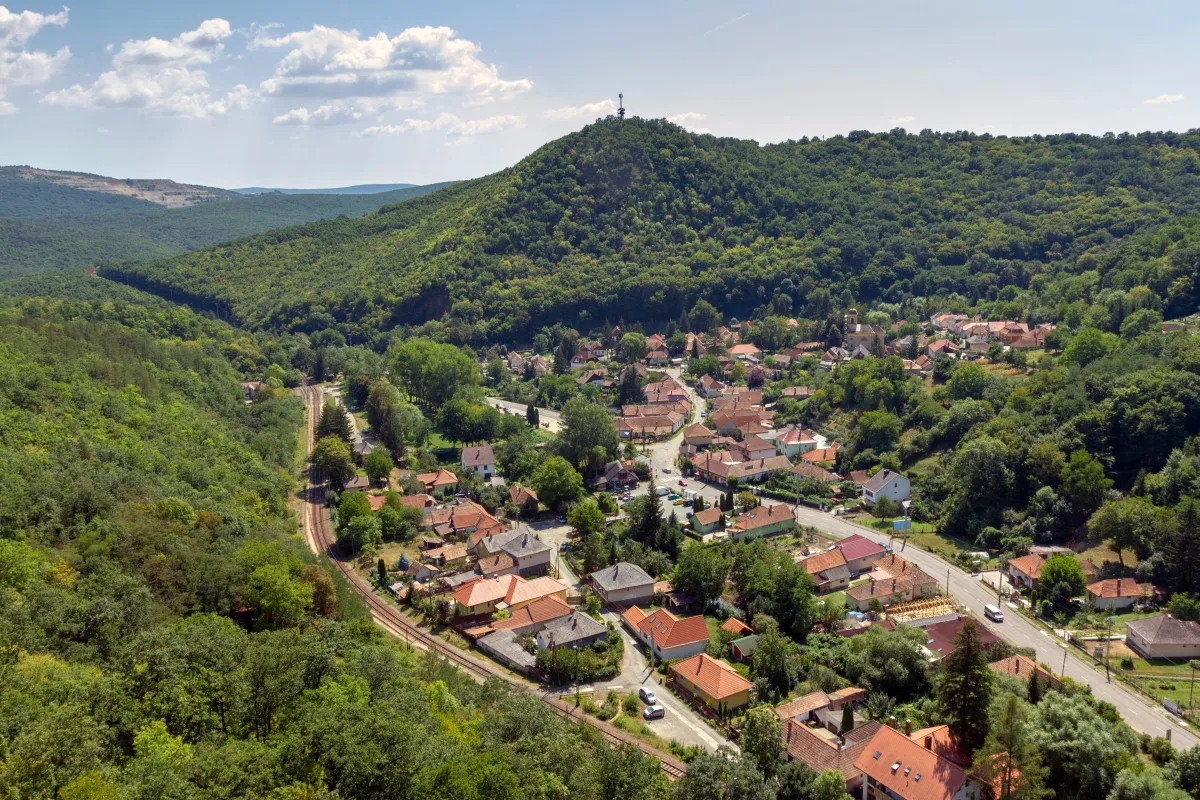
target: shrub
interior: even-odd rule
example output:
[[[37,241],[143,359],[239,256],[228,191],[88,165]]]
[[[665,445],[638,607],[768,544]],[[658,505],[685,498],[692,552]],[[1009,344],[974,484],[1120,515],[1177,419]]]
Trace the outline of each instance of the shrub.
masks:
[[[1126,670],[1134,670],[1134,663],[1131,657],[1123,657],[1120,662],[1121,669]]]

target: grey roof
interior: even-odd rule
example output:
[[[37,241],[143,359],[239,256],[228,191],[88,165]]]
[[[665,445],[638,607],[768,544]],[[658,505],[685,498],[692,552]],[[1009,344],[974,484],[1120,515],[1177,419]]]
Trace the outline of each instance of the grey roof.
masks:
[[[464,448],[462,458],[462,463],[467,467],[484,466],[496,463],[492,448],[489,444],[485,446]]]
[[[864,484],[864,489],[871,491],[873,493],[880,491],[894,478],[902,478],[903,476],[888,469],[881,469]]]
[[[546,623],[539,635],[539,639],[548,641],[552,638],[554,646],[569,646],[573,643],[594,638],[607,632],[607,626],[582,612],[576,611],[569,615]]]
[[[849,580],[850,574],[849,567],[845,564],[839,564],[817,573],[825,582],[832,582],[845,579]]]
[[[452,589],[468,582],[479,578],[480,574],[473,569],[464,572],[443,576],[440,579],[442,583]]]
[[[1126,626],[1128,631],[1136,633],[1152,645],[1200,644],[1200,623],[1180,620],[1168,614],[1164,614],[1159,616],[1128,622]]]
[[[536,657],[525,649],[517,639],[515,632],[511,630],[499,630],[478,639],[476,643],[480,648],[498,658],[523,669],[530,670],[536,667]]]
[[[647,585],[653,585],[654,579],[638,566],[627,562],[619,562],[612,566],[606,567],[591,574],[590,578],[599,586],[606,591],[612,591]]]
[[[729,646],[733,647],[736,646],[741,653],[748,655],[753,652],[756,648],[760,637],[759,634],[751,634],[744,637],[731,641]]]
[[[501,534],[506,537],[500,544],[500,550],[510,555],[515,559],[532,556],[545,552],[549,552],[552,548],[547,544],[543,542],[534,534],[527,531],[512,531],[511,534]]]

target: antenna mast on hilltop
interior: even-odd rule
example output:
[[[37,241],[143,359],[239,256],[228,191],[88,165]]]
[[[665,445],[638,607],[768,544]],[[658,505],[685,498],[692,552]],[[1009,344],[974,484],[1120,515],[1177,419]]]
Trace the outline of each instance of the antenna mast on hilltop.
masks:
[[[625,115],[625,109],[623,105],[623,93],[619,93],[618,97],[619,99],[619,107],[617,113],[619,119],[624,119]]]

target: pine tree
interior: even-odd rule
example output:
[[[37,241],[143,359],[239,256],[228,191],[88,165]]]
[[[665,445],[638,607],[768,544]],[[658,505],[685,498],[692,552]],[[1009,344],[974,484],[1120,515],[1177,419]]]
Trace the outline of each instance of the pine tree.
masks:
[[[380,582],[385,584],[387,580],[387,569],[385,560],[382,557],[378,559],[377,570]]]
[[[1036,710],[1012,694],[1004,694],[998,702],[992,731],[982,749],[974,755],[975,770],[984,784],[995,787],[995,800],[1040,800],[1043,796],[1047,770],[1043,764],[1040,751],[1027,732],[1028,723]]]
[[[316,435],[318,439],[334,436],[349,444],[351,438],[351,431],[348,419],[344,408],[334,398],[327,398],[323,405],[321,417],[318,423]]]
[[[961,631],[954,641],[955,649],[943,660],[943,672],[938,689],[939,700],[946,713],[951,731],[964,752],[972,753],[982,746],[988,734],[992,673],[988,666],[988,660],[974,620],[966,620]]]
[[[705,509],[706,507],[704,498],[700,495],[698,493],[694,500],[693,507],[693,513],[697,513]]]
[[[526,413],[526,420],[530,427],[535,428],[540,427],[540,413],[536,406],[531,403],[527,406]]]
[[[848,702],[843,708],[840,735],[844,737],[854,728],[854,720],[853,705]]]
[[[646,398],[638,378],[636,370],[631,365],[622,370],[619,388],[619,405],[631,405],[644,402]]]
[[[648,492],[635,528],[635,538],[648,547],[653,547],[657,543],[659,531],[663,523],[661,499],[656,492],[656,483],[652,473],[649,481]]]
[[[691,332],[691,324],[686,309],[681,311],[680,318],[678,322],[678,330],[685,332]]]
[[[1035,667],[1031,673],[1028,685],[1027,695],[1029,703],[1036,706],[1040,700],[1042,692],[1039,677],[1039,672]]]

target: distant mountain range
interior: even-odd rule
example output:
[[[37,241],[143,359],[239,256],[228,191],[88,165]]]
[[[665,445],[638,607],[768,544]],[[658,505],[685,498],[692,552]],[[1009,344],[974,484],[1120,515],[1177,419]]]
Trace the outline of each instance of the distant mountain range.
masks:
[[[307,222],[340,217],[357,217],[435,190],[449,184],[415,186],[371,193],[350,192],[356,186],[324,193],[291,194],[274,192],[249,196],[223,189],[178,183],[167,179],[125,179],[20,166],[0,167],[0,280],[57,269],[83,269],[104,262],[162,258],[232,239]]]
[[[244,195],[251,195],[275,193],[289,195],[321,194],[332,195],[362,195],[383,193],[404,189],[413,188],[416,184],[400,183],[392,184],[365,184],[331,188],[304,189],[288,188],[250,187],[232,189],[231,191]]]

